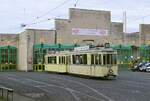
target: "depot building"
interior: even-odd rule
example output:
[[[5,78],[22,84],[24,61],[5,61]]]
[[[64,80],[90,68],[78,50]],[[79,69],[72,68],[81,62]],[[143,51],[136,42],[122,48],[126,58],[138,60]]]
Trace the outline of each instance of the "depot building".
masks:
[[[69,11],[69,19],[55,19],[55,30],[34,29],[27,29],[23,32],[15,34],[7,35],[9,34],[2,35],[4,34],[0,34],[0,46],[13,46],[17,48],[17,56],[16,69],[19,70],[24,71],[28,71],[33,70],[34,64],[40,64],[45,63],[40,59],[44,59],[42,55],[48,53],[48,51],[53,50],[60,48],[60,46],[65,49],[64,47],[70,47],[76,45],[81,45],[79,46],[87,45],[91,44],[96,45],[107,43],[113,44],[117,45],[125,43],[123,29],[123,23],[119,22],[111,22],[111,12],[109,11],[97,10],[91,10],[74,8],[70,8]],[[150,26],[148,25],[142,25],[140,32],[142,34],[143,32],[142,38],[138,36],[138,40],[142,40],[140,44],[146,42],[149,39],[144,39],[144,35],[149,35],[144,33],[146,33],[143,26]],[[135,45],[139,45],[139,43],[134,43]],[[41,51],[41,46],[44,50]],[[35,60],[36,58],[36,62],[34,62]],[[128,43],[130,43],[129,40]],[[9,64],[8,61],[7,64]],[[131,41],[132,43],[132,38]],[[66,46],[69,45],[71,46]],[[40,57],[42,58],[37,58]]]

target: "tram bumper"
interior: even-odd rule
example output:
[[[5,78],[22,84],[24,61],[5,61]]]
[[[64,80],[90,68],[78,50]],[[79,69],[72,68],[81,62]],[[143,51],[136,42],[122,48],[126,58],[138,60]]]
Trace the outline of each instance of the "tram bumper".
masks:
[[[110,70],[109,68],[107,76],[112,77],[116,77],[116,76],[111,68]]]
[[[107,76],[110,77],[116,77],[118,75],[117,68],[112,66],[113,67],[108,68]]]

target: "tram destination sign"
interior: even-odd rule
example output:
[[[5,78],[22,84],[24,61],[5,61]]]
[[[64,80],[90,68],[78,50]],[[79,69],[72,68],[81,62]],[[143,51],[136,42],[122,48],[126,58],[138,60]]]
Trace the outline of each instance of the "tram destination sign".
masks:
[[[89,50],[91,48],[88,46],[82,46],[80,47],[76,47],[75,46],[74,51],[80,51],[85,50]]]

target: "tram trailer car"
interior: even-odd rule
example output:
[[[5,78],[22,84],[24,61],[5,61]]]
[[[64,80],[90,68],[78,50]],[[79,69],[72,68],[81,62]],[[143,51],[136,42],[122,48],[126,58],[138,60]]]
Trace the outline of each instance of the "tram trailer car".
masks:
[[[79,51],[66,52],[62,52],[53,54],[49,54],[44,57],[46,58],[45,65],[45,69],[46,71],[62,73],[67,73],[71,74],[84,75],[94,77],[116,77],[118,74],[117,56],[117,52],[114,50],[110,48],[103,48],[105,47],[99,49]]]
[[[69,59],[68,61],[69,55],[66,53],[56,53],[54,54],[49,54],[45,56],[45,71],[48,71],[62,73],[67,73],[68,71],[67,72],[69,64],[68,63]]]

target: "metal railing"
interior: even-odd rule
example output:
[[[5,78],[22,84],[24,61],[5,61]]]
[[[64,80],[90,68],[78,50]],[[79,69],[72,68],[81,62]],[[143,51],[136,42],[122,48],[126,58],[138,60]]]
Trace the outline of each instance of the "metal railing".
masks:
[[[1,95],[2,99],[7,99],[3,101],[13,101],[13,94],[14,90],[6,87],[0,86],[0,90],[1,94],[0,97]]]

